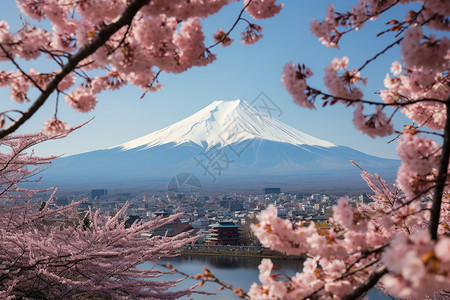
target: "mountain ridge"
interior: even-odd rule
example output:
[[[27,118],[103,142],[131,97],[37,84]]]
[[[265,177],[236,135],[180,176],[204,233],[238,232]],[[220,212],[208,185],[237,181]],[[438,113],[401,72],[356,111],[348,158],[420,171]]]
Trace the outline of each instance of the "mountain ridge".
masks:
[[[315,138],[296,129],[273,118],[268,117],[244,101],[238,99],[230,101],[215,101],[201,110],[186,118],[173,124],[144,136],[115,146],[107,149],[112,149],[117,147],[127,150],[133,149],[144,145],[148,148],[173,142],[180,144],[187,142],[193,142],[204,147],[203,140],[207,145],[207,149],[218,144],[222,147],[235,143],[250,139],[261,138],[268,140],[283,142],[300,145],[304,144],[328,147],[336,146],[333,143]],[[237,122],[240,130],[238,133],[232,131],[233,122]],[[265,130],[261,130],[261,124],[265,124]],[[196,128],[202,124],[206,129]]]

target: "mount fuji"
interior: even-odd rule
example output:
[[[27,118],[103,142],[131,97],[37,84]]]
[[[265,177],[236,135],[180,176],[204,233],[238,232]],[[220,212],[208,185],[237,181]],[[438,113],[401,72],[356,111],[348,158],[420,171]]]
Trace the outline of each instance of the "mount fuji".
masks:
[[[84,153],[56,159],[50,167],[42,173],[43,178],[42,185],[59,185],[63,190],[88,190],[94,188],[107,188],[111,190],[134,190],[163,191],[167,189],[167,184],[179,174],[188,174],[197,177],[203,188],[214,191],[248,191],[260,190],[265,187],[281,187],[284,191],[323,192],[356,192],[367,190],[366,185],[359,176],[360,170],[351,164],[350,160],[356,161],[362,169],[380,174],[388,179],[393,179],[400,161],[375,157],[344,146],[339,146],[327,141],[316,138],[289,126],[241,100],[233,101],[216,101],[191,116],[160,130],[111,148]]]

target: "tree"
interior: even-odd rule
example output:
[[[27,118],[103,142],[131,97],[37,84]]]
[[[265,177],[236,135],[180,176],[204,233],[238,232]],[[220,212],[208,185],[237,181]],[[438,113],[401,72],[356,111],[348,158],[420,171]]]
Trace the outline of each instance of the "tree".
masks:
[[[41,158],[23,152],[36,144],[47,140],[64,137],[64,135],[50,137],[42,133],[16,136],[7,136],[0,140],[2,148],[9,147],[8,153],[2,153],[0,157],[0,197],[4,200],[0,209],[0,299],[33,299],[54,298],[75,299],[96,297],[109,299],[123,297],[161,299],[172,299],[191,294],[193,290],[167,291],[179,281],[151,280],[167,273],[156,269],[142,270],[137,266],[147,261],[156,262],[159,258],[174,256],[183,245],[194,242],[197,238],[181,234],[174,237],[142,237],[142,233],[147,233],[176,219],[179,215],[156,219],[148,222],[136,222],[130,226],[126,226],[126,204],[113,217],[103,217],[96,211],[90,210],[80,219],[77,208],[80,203],[75,202],[67,206],[59,207],[53,204],[55,190],[47,201],[40,204],[32,201],[33,195],[43,190],[31,190],[20,188],[19,184],[29,180],[38,169],[29,167],[48,164],[54,157]]]
[[[246,11],[255,19],[271,17],[282,8],[273,1],[246,0],[232,28],[226,33],[220,28],[214,36],[216,44],[205,47],[200,19],[215,13],[228,4],[228,0],[184,1],[144,0],[17,0],[18,5],[27,18],[19,31],[12,33],[6,21],[0,21],[0,60],[13,68],[7,71],[0,70],[0,87],[10,87],[10,99],[28,107],[24,110],[8,110],[0,112],[0,145],[10,149],[0,153],[0,195],[6,201],[0,212],[0,262],[0,297],[5,298],[156,298],[170,299],[192,294],[192,289],[171,292],[166,289],[174,286],[177,281],[157,281],[151,280],[166,273],[158,270],[139,270],[137,264],[175,255],[182,246],[196,240],[186,236],[141,238],[141,234],[173,221],[178,215],[143,223],[134,223],[131,227],[125,226],[126,218],[122,220],[127,206],[120,209],[115,216],[108,218],[100,216],[98,211],[89,210],[81,220],[75,212],[78,202],[61,208],[52,204],[54,194],[38,208],[32,203],[32,196],[39,191],[21,188],[20,184],[31,179],[39,170],[31,167],[47,164],[56,157],[40,158],[23,152],[38,143],[51,139],[63,137],[73,129],[57,117],[60,95],[75,111],[86,112],[94,109],[98,100],[96,95],[105,90],[116,90],[129,83],[138,86],[146,93],[162,88],[157,76],[162,72],[181,73],[192,67],[210,64],[215,58],[210,49],[218,45],[227,46],[232,42],[228,35],[241,20],[249,24],[242,34],[242,43],[253,44],[261,37],[262,27],[243,19],[242,14]],[[43,133],[12,136],[14,132],[28,120],[53,96],[55,100],[55,116],[44,123]],[[54,71],[25,70],[22,66],[24,61],[36,61],[45,57],[49,58]]]
[[[350,69],[348,57],[334,58],[325,69],[324,83],[328,92],[309,86],[306,80],[314,74],[306,65],[289,63],[285,65],[282,76],[282,83],[298,105],[312,109],[321,100],[322,106],[340,104],[355,108],[353,122],[361,132],[373,137],[398,134],[398,154],[402,162],[398,171],[396,184],[391,185],[378,176],[373,176],[362,170],[362,176],[374,193],[371,205],[360,204],[356,209],[349,205],[348,199],[341,198],[333,209],[333,216],[329,221],[332,228],[321,234],[312,223],[308,228],[278,218],[276,208],[271,206],[258,216],[259,224],[252,226],[263,246],[293,255],[309,255],[302,271],[291,277],[271,273],[274,265],[265,259],[259,267],[261,285],[253,284],[248,294],[253,299],[359,299],[379,282],[386,293],[401,298],[450,297],[450,213],[448,168],[450,152],[450,94],[449,89],[450,39],[438,31],[449,31],[450,5],[443,0],[419,1],[419,9],[406,11],[403,19],[392,19],[380,34],[392,34],[394,41],[368,60],[359,69]],[[325,46],[338,48],[343,36],[362,28],[366,23],[399,6],[412,1],[382,1],[361,0],[346,13],[335,12],[333,4],[328,6],[325,20],[320,22],[315,19],[311,22],[311,30]],[[361,86],[368,81],[362,74],[365,67],[396,45],[401,47],[402,62],[394,61],[390,70],[393,76],[387,74],[384,83],[386,88],[378,93],[382,101],[365,100]],[[392,119],[400,111],[413,122],[405,126],[402,131],[394,131]],[[375,106],[375,112],[367,114],[362,112],[368,106]],[[429,137],[431,135],[441,138],[440,143]],[[393,109],[390,117],[384,112],[389,108]]]

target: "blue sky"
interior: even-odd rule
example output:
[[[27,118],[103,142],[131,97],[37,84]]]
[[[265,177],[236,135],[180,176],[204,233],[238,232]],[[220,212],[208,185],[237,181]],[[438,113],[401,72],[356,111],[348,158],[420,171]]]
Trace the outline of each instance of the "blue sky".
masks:
[[[217,61],[205,67],[193,68],[182,74],[161,74],[160,81],[165,87],[160,91],[148,94],[141,100],[142,91],[131,85],[119,91],[100,94],[98,106],[93,112],[84,114],[75,112],[62,100],[59,106],[59,118],[71,125],[77,125],[95,117],[91,122],[67,138],[42,144],[37,150],[38,154],[69,155],[113,146],[155,131],[182,119],[203,108],[215,100],[232,100],[238,98],[250,102],[262,91],[266,94],[283,110],[280,120],[310,135],[381,157],[396,158],[396,143],[387,144],[392,137],[374,139],[360,134],[352,125],[353,109],[347,109],[340,105],[322,109],[320,103],[317,110],[304,109],[294,104],[291,97],[284,89],[280,80],[284,64],[290,61],[304,63],[312,69],[314,76],[309,81],[310,85],[325,90],[322,82],[323,70],[333,57],[349,56],[351,68],[357,68],[391,41],[393,37],[388,34],[376,39],[377,33],[386,29],[385,23],[392,18],[402,19],[407,8],[401,8],[367,25],[360,31],[355,31],[341,40],[341,50],[325,48],[310,32],[309,25],[312,18],[323,19],[328,1],[303,1],[287,0],[281,13],[271,19],[255,21],[264,28],[262,39],[255,45],[245,46],[240,43],[240,31],[246,27],[244,23],[239,24],[236,31],[232,34],[233,44],[225,48],[218,46],[211,51],[217,54]],[[400,48],[396,47],[366,68],[362,74],[370,79],[365,94],[367,99],[379,100],[374,93],[383,88],[382,83],[392,61],[400,59]],[[243,4],[234,2],[220,12],[203,21],[207,45],[212,44],[212,34],[219,28],[226,30],[233,24]],[[20,129],[20,133],[39,131],[44,121],[53,117],[55,102],[54,96],[44,106],[27,124]],[[12,27],[17,29],[20,25],[20,15],[13,0],[0,2],[0,19],[8,21]],[[0,89],[2,108],[18,107],[9,98],[9,89]],[[337,11],[350,8],[354,1],[336,1]],[[398,114],[394,126],[401,131],[402,124],[409,124],[407,119]],[[25,64],[39,70],[47,67],[45,60]],[[0,63],[0,69],[7,70],[8,64]]]

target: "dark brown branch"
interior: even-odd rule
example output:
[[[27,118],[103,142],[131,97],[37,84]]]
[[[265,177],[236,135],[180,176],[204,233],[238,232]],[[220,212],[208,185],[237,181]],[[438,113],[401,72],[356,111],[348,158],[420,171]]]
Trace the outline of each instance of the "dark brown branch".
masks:
[[[343,101],[349,103],[356,103],[360,102],[366,104],[373,105],[377,105],[383,107],[403,107],[423,102],[435,102],[443,104],[446,104],[447,101],[433,98],[425,98],[414,100],[409,100],[406,102],[387,103],[368,100],[362,99],[353,99],[337,96],[331,95],[333,94],[326,93],[314,88],[307,85],[306,90],[315,97],[321,95],[327,97],[325,98],[330,98]]]
[[[444,190],[446,183],[450,153],[450,96],[446,102],[446,122],[444,130],[444,138],[442,150],[440,160],[439,170],[437,175],[433,199],[432,207],[430,213],[430,218],[429,229],[431,236],[432,240],[437,240],[437,232],[439,224],[441,205]]]
[[[88,57],[104,44],[110,37],[124,26],[130,24],[136,14],[144,5],[148,4],[151,0],[134,0],[127,6],[118,20],[108,25],[101,29],[93,40],[82,48],[75,54],[69,58],[68,62],[63,66],[61,71],[50,82],[46,88],[36,100],[26,113],[5,129],[0,131],[0,139],[14,132],[38,111],[40,107],[44,104],[51,94],[56,90],[58,85],[64,77],[73,71],[82,60]]]
[[[349,29],[340,33],[342,35],[343,35],[355,30],[368,21],[375,17],[377,17],[379,16],[390,9],[396,5],[401,1],[399,0],[396,1],[387,7],[378,12],[377,12],[372,15],[366,16],[368,17],[364,20],[355,25]]]
[[[375,60],[381,55],[388,51],[391,48],[395,46],[395,45],[400,43],[403,39],[404,38],[400,38],[386,47],[380,52],[379,52],[374,56],[366,61],[358,70],[359,71],[360,71],[365,68],[368,64]]]
[[[127,29],[123,37],[117,46],[117,47],[114,48],[111,53],[113,53],[119,48],[123,45],[129,33],[131,26],[131,22],[129,25],[128,23]]]
[[[22,69],[14,59],[12,55],[8,52],[6,50],[3,46],[3,45],[0,44],[0,47],[5,54],[6,56],[15,66],[25,77],[32,82],[34,86],[42,92],[43,92],[42,88],[38,85],[36,81],[28,74],[24,71]]]
[[[162,71],[161,68],[155,75],[152,80],[152,82],[146,87],[151,88],[158,80],[158,78]],[[147,90],[141,95],[140,99],[143,99],[149,90]]]
[[[209,50],[219,44],[228,37],[229,37],[229,35],[234,29],[240,20],[243,20],[249,23],[248,21],[242,18],[242,14],[243,14],[245,10],[252,1],[253,0],[250,0],[242,9],[235,22],[232,26],[225,34],[221,39],[214,44],[206,48],[205,50]]]
[[[343,297],[342,300],[351,300],[358,299],[367,292],[374,287],[381,278],[384,275],[388,272],[386,267],[382,266],[377,269],[365,280],[363,284],[359,286],[355,289],[349,294]]]

